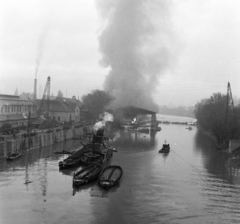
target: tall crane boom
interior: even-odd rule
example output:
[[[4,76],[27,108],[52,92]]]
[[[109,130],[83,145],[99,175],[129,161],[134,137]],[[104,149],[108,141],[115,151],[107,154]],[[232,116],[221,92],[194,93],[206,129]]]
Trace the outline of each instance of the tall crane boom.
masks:
[[[227,90],[227,98],[226,113],[226,123],[227,123],[229,111],[229,103],[232,107],[233,115],[234,113],[234,104],[233,100],[232,93],[229,81],[228,83]]]
[[[47,118],[49,116],[50,102],[50,75],[47,79],[47,80],[44,91],[40,106],[38,110],[38,116],[39,114],[39,117],[42,112],[43,108],[44,110],[44,113]],[[45,101],[46,103],[45,105],[47,106],[44,106],[44,109],[43,107]]]

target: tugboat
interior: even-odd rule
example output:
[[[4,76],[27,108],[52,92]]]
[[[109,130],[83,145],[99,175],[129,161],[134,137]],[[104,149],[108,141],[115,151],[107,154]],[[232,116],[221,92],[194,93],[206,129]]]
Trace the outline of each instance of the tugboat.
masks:
[[[170,145],[166,143],[166,139],[161,150],[159,150],[159,153],[169,153],[170,151]]]

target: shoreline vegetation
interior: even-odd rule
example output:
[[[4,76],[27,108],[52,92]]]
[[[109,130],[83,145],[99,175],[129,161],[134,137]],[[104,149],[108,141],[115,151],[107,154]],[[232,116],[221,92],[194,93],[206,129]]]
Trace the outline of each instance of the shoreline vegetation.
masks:
[[[235,101],[235,106],[228,101],[228,96],[220,93],[214,93],[210,98],[204,99],[197,103],[195,106],[194,112],[197,120],[198,127],[216,140],[218,149],[223,150],[227,148],[230,140],[238,140],[240,136],[240,106],[239,102]]]

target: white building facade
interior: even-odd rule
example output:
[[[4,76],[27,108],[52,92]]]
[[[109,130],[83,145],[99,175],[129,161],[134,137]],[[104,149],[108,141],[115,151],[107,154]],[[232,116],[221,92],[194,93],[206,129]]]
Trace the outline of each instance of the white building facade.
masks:
[[[31,119],[37,118],[36,117],[36,113],[37,107],[35,103],[31,100],[27,99],[21,99],[19,96],[11,95],[0,94],[0,128],[5,123],[11,124],[12,126],[13,127],[26,126],[28,122],[28,117],[30,113],[31,115]]]

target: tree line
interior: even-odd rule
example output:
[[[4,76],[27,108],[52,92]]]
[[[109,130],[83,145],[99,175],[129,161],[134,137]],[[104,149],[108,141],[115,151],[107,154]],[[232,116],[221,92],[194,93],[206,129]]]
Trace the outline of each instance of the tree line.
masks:
[[[165,106],[160,106],[159,112],[163,114],[192,117],[195,117],[197,120],[198,127],[212,135],[215,139],[218,145],[228,145],[230,139],[239,139],[240,135],[240,101],[235,99],[234,106],[230,103],[227,94],[215,93],[209,98],[203,99],[199,102],[193,107],[188,107],[168,108]],[[81,102],[82,106],[81,107],[84,112],[84,119],[95,120],[99,119],[99,115],[106,111],[111,102],[114,100],[110,93],[102,90],[94,90],[86,95],[82,95]],[[58,97],[62,97],[62,93],[59,90]]]
[[[216,140],[218,145],[228,145],[230,139],[239,139],[240,133],[240,106],[239,101],[235,100],[235,105],[231,104],[228,98],[227,94],[215,93],[209,98],[203,99],[195,105],[194,111],[198,126],[205,131],[212,135]]]

